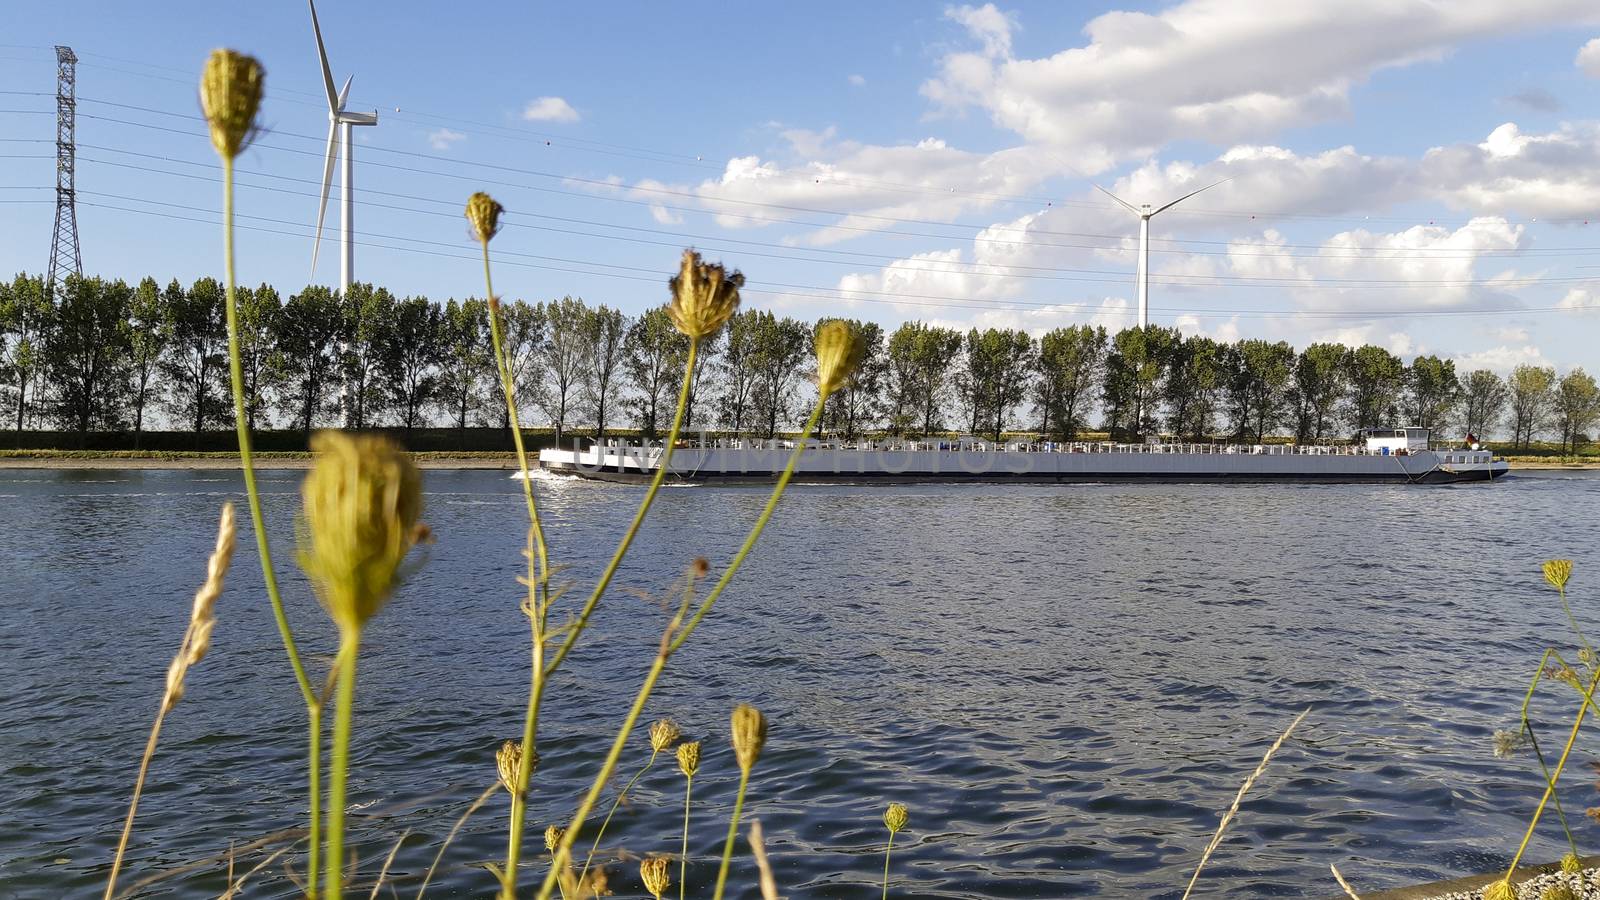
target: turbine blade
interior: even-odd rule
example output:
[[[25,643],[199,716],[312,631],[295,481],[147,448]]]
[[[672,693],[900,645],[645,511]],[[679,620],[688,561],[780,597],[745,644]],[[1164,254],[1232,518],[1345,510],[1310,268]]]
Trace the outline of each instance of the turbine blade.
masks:
[[[314,278],[320,247],[320,238],[322,231],[335,160],[337,132],[339,125],[336,117],[331,120],[327,147],[324,178],[322,182],[313,251],[312,274]]]
[[[337,111],[340,106],[335,90],[334,82],[322,38],[313,0],[308,0],[326,92],[331,111]]]
[[[1149,214],[1153,216],[1174,206],[1189,198],[1233,179],[1229,177],[1205,186],[1182,196],[1164,205]]]
[[[338,109],[342,111],[346,104],[351,84],[353,81],[353,74],[347,78],[347,79],[337,96]]]
[[[1136,215],[1142,215],[1141,211],[1108,190],[1095,183],[1091,182],[1094,187],[1109,197],[1128,210]]]

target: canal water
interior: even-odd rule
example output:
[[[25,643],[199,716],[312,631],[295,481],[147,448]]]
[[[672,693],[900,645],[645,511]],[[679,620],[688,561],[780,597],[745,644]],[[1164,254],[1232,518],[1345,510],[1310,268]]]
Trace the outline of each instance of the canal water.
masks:
[[[1469,486],[1331,485],[795,486],[735,584],[662,679],[646,718],[669,716],[706,745],[691,816],[689,896],[709,895],[738,773],[726,740],[729,710],[740,701],[759,706],[771,724],[745,813],[762,821],[781,890],[790,897],[876,897],[882,875],[885,803],[905,802],[911,823],[895,841],[891,893],[904,897],[1178,897],[1222,813],[1267,746],[1301,709],[1312,711],[1249,796],[1200,883],[1210,896],[1330,896],[1330,861],[1365,890],[1488,870],[1508,861],[1541,789],[1532,758],[1495,759],[1491,732],[1510,725],[1544,647],[1576,645],[1539,563],[1550,556],[1576,560],[1572,591],[1580,623],[1600,636],[1600,477],[1552,472]],[[0,491],[0,897],[93,896],[104,882],[138,759],[225,500],[243,501],[236,472],[1,470]],[[528,673],[528,629],[519,609],[526,523],[518,486],[501,471],[429,471],[426,518],[437,537],[390,606],[370,625],[359,676],[349,817],[366,884],[404,833],[391,870],[401,896],[412,896],[448,829],[495,778],[495,748],[520,733]],[[142,896],[216,897],[224,888],[231,844],[239,875],[264,857],[251,842],[302,823],[304,712],[271,618],[246,524],[210,654],[190,675],[188,694],[167,720],[121,884],[153,879]],[[568,818],[650,662],[672,588],[694,556],[724,564],[766,498],[761,487],[691,487],[665,490],[585,638],[552,684],[542,725],[525,884],[541,874],[543,826]],[[641,495],[637,487],[542,479],[537,484],[570,609],[585,595]],[[679,849],[684,781],[663,757],[616,815],[601,849],[618,896],[641,896],[636,859]],[[317,672],[327,669],[332,630],[292,561],[299,472],[263,473],[272,533],[293,620]],[[506,797],[498,794],[464,825],[426,896],[490,897],[494,886],[481,864],[504,856]],[[1584,764],[1565,783],[1564,808],[1583,853],[1600,850],[1600,829],[1582,810],[1600,803]],[[1575,708],[1570,690],[1550,687],[1534,706],[1542,742],[1559,747]],[[304,867],[295,850],[253,876],[246,897],[295,897],[282,866]],[[1548,816],[1529,854],[1544,861],[1565,852],[1558,821]],[[756,897],[753,864],[741,855],[729,896]],[[642,727],[619,769],[629,779],[649,757]],[[1600,740],[1585,738],[1576,759],[1600,754]]]

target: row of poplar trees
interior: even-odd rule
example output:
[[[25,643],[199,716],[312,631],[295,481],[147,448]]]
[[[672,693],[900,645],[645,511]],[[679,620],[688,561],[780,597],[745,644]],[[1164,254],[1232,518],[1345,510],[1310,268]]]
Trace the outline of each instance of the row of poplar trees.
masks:
[[[1371,426],[1416,425],[1483,436],[1506,433],[1521,446],[1548,434],[1575,448],[1600,418],[1600,390],[1584,371],[1520,367],[1506,380],[1485,369],[1459,375],[1452,360],[1420,355],[1408,363],[1381,347],[1317,343],[1297,352],[1288,343],[1251,339],[1227,343],[1155,326],[1116,332],[1085,325],[1062,327],[1036,337],[1015,329],[960,330],[911,321],[888,333],[875,322],[853,322],[868,349],[856,384],[831,399],[824,427],[850,438],[869,433],[928,434],[956,430],[993,437],[1023,430],[1070,441],[1094,427],[1124,441],[1162,434],[1185,440],[1261,440],[1288,434],[1303,442],[1334,439]],[[384,288],[357,283],[346,296],[314,284],[286,298],[269,284],[239,291],[240,334],[249,423],[252,428],[377,427],[509,427],[497,391],[485,301],[396,296]],[[155,425],[198,432],[232,427],[223,290],[209,277],[190,284],[74,278],[52,297],[39,278],[21,275],[0,287],[0,404],[16,430],[47,424],[66,431],[142,431]],[[636,428],[649,437],[664,432],[676,399],[687,344],[660,307],[637,316],[567,297],[543,303],[503,303],[508,361],[525,402],[562,436],[580,429],[601,439],[609,428]],[[811,403],[808,368],[814,323],[754,310],[741,312],[702,354],[690,386],[687,426],[768,437],[779,434]]]

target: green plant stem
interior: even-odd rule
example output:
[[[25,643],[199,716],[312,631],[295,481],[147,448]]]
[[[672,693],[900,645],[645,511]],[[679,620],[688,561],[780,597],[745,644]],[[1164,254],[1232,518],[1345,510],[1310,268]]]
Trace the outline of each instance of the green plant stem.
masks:
[[[752,767],[743,767],[734,808],[730,820],[730,824],[714,892],[714,900],[721,900],[724,892],[739,824],[745,799]]]
[[[659,752],[653,749],[652,753],[647,763],[630,781],[618,795],[596,834],[583,868],[580,872],[579,880],[580,884],[591,865],[599,845],[610,822],[620,805],[634,786],[653,765]]]
[[[888,893],[889,877],[890,855],[891,855],[895,832],[891,831],[887,846],[886,846],[883,881],[883,890],[882,894],[883,900],[887,900]]]
[[[491,302],[489,315],[493,349],[511,424],[529,519],[533,553],[530,557],[532,580],[529,584],[529,607],[526,611],[530,619],[532,650],[529,700],[525,718],[517,777],[521,790],[512,792],[507,855],[503,876],[503,894],[509,900],[514,897],[526,822],[526,796],[536,752],[537,723],[545,676],[543,659],[545,641],[544,624],[548,599],[549,568],[548,551],[533,491],[531,475],[515,398],[515,386],[504,348],[498,305],[493,293],[488,244],[486,240],[482,244],[486,289]]]
[[[1508,882],[1526,850],[1544,810],[1556,788],[1556,782],[1561,775],[1575,743],[1591,701],[1596,684],[1600,682],[1600,673],[1590,679],[1588,688],[1582,692],[1586,702],[1581,705],[1562,753],[1558,760],[1554,774],[1547,784],[1544,794],[1534,814],[1516,854],[1508,867],[1505,878]]]
[[[351,629],[341,636],[341,645],[337,661],[337,693],[333,735],[328,804],[327,851],[325,886],[327,900],[341,900],[344,856],[344,824],[350,737],[356,675],[356,664],[360,643],[359,629]]]
[[[1549,659],[1553,656],[1565,667],[1566,662],[1554,648],[1546,648],[1520,708],[1521,727],[1529,740],[1547,785],[1554,785],[1554,779],[1537,740],[1528,713],[1533,695],[1544,674]],[[1574,855],[1578,854],[1575,838],[1572,834],[1558,794],[1553,794],[1552,798],[1555,804],[1557,814],[1570,848]]]
[[[686,786],[684,810],[684,823],[682,839],[682,848],[680,854],[680,900],[684,900],[686,887],[686,871],[692,788],[692,777],[686,776]]]
[[[562,663],[585,627],[589,618],[608,586],[636,535],[665,478],[682,425],[698,351],[698,340],[691,339],[682,382],[672,424],[653,478],[635,515],[612,557],[575,621],[568,627],[567,634],[546,670],[546,675],[553,673]]]
[[[308,712],[309,751],[308,755],[309,831],[309,855],[307,896],[313,900],[317,897],[318,854],[320,847],[320,704],[304,666],[285,611],[275,573],[253,464],[251,434],[247,414],[238,322],[233,227],[234,168],[232,159],[225,156],[223,160],[223,218],[225,269],[225,312],[227,328],[231,385],[241,466],[263,578],[280,636]]]
[[[1563,585],[1558,589],[1561,605],[1572,627],[1585,649],[1589,651],[1592,660],[1594,651],[1583,631],[1579,626],[1569,606]]]

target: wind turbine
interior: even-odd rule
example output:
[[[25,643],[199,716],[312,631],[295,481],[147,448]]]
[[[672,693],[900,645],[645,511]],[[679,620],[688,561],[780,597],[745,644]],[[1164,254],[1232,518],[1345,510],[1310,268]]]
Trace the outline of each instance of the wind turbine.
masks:
[[[314,274],[320,248],[320,239],[334,167],[337,144],[342,144],[340,251],[341,255],[340,284],[341,293],[348,296],[353,276],[354,239],[353,234],[353,152],[352,126],[376,126],[378,119],[376,110],[370,113],[346,111],[345,106],[353,76],[348,77],[342,89],[335,91],[334,81],[322,38],[313,0],[308,1],[329,107],[330,124],[313,253],[312,269]]]
[[[1141,329],[1148,327],[1148,286],[1149,266],[1148,261],[1149,245],[1149,227],[1151,218],[1204,191],[1217,186],[1231,179],[1223,179],[1186,194],[1158,208],[1152,209],[1149,204],[1143,204],[1137,208],[1099,185],[1094,183],[1095,188],[1110,197],[1122,206],[1140,218],[1140,241],[1137,274],[1138,322]]]

